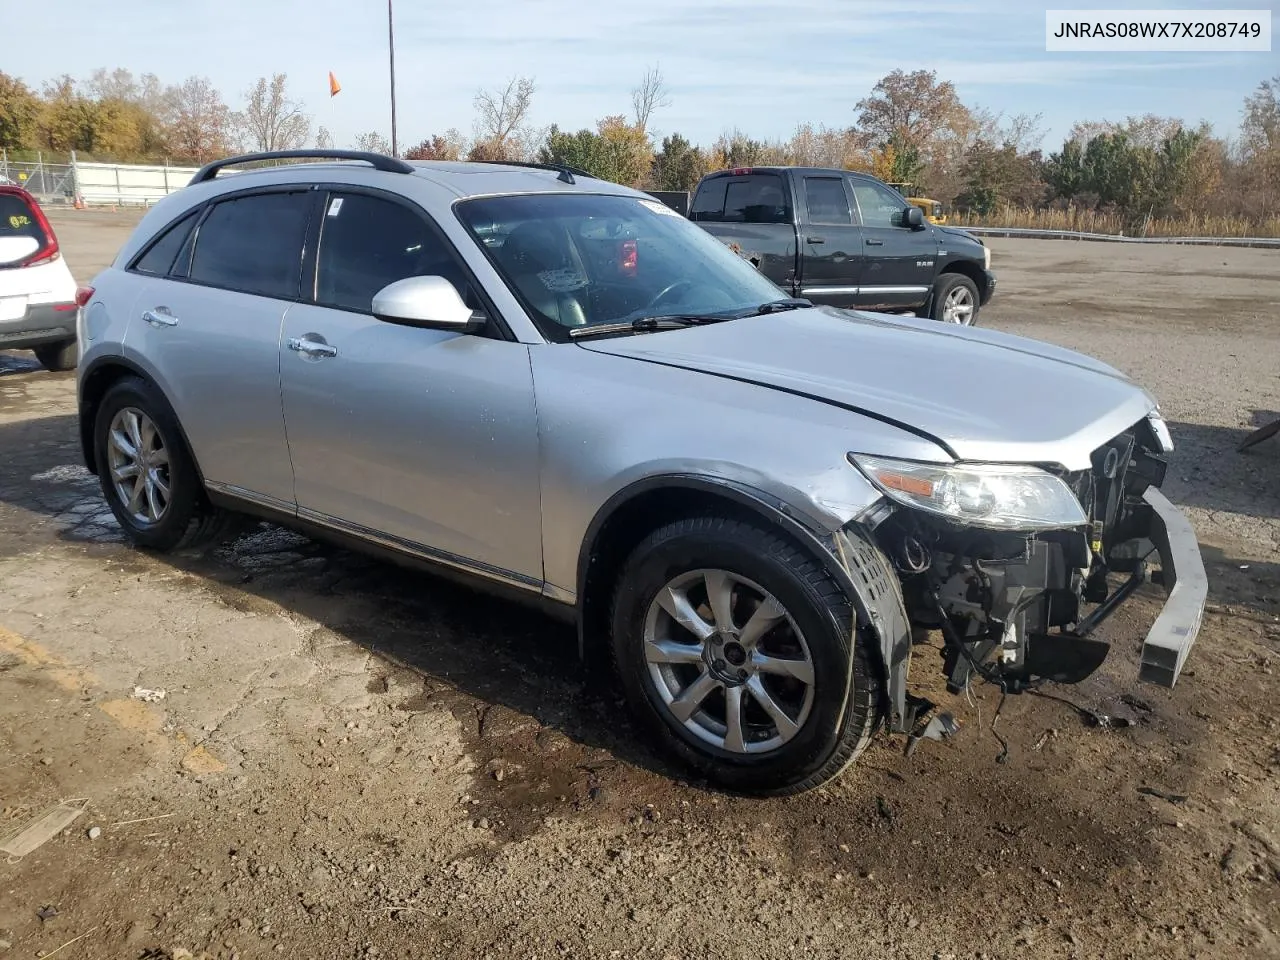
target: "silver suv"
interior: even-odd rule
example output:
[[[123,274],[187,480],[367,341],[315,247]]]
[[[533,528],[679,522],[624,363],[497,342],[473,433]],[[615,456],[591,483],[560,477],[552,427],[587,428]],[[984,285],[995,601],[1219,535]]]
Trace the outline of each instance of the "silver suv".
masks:
[[[583,654],[607,648],[632,707],[659,739],[702,776],[729,789],[776,794],[812,788],[839,773],[883,726],[914,741],[950,732],[951,719],[907,687],[912,646],[940,637],[942,667],[953,693],[980,679],[1009,692],[1088,677],[1108,651],[1095,629],[1156,567],[1170,594],[1142,647],[1141,678],[1172,687],[1198,631],[1207,587],[1192,529],[1159,491],[1172,442],[1153,398],[1113,369],[1078,353],[994,332],[813,305],[790,297],[705,231],[647,195],[564,167],[402,161],[381,155],[333,151],[253,155],[212,163],[147,214],[80,309],[79,411],[84,454],[120,524],[137,545],[162,551],[213,542],[234,515],[254,515],[479,582],[577,620]],[[301,157],[328,160],[228,171],[234,164]]]

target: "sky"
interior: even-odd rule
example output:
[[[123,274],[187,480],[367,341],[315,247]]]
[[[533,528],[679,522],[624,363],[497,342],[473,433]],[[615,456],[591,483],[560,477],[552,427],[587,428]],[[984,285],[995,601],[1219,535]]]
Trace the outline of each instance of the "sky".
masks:
[[[756,138],[788,138],[800,122],[843,128],[856,122],[856,102],[892,69],[927,69],[954,83],[964,103],[1004,114],[1042,114],[1046,149],[1055,149],[1076,120],[1116,120],[1147,113],[1210,121],[1220,137],[1237,134],[1243,100],[1262,80],[1280,74],[1280,53],[1046,53],[1044,10],[1072,6],[1071,1],[915,0],[596,0],[395,0],[397,124],[400,149],[453,126],[470,135],[476,91],[501,87],[516,74],[535,79],[532,123],[577,130],[608,114],[630,113],[630,93],[649,67],[659,66],[670,91],[671,105],[655,114],[649,129],[660,136],[674,131],[703,144],[734,128]],[[155,73],[167,84],[194,75],[209,77],[235,109],[256,77],[284,71],[292,95],[345,146],[363,131],[390,133],[386,0],[227,0],[194,6],[167,0],[58,0],[58,20],[72,25],[51,42],[8,46],[0,68],[38,88],[45,79],[64,73],[85,78],[97,66]],[[1200,9],[1269,8],[1274,14],[1279,0],[1201,0],[1178,7]],[[1150,9],[1158,4],[1092,0],[1093,7]],[[331,99],[327,72],[333,71],[343,89]]]

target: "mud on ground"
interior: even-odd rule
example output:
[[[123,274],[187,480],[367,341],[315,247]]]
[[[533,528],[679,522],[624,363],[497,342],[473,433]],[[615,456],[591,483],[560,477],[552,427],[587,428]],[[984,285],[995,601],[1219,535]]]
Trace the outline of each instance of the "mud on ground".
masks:
[[[1082,348],[1137,376],[1161,399],[1179,446],[1167,490],[1193,516],[1210,569],[1213,606],[1176,691],[1136,684],[1137,645],[1156,601],[1143,596],[1109,630],[1116,647],[1099,675],[1055,694],[1115,721],[1102,727],[1066,702],[1010,696],[994,729],[1008,740],[1007,762],[991,727],[1000,696],[987,688],[953,699],[931,677],[936,652],[919,650],[918,675],[964,725],[957,739],[903,756],[901,740],[879,739],[857,765],[829,788],[786,801],[732,799],[689,781],[634,734],[614,691],[582,674],[573,631],[520,609],[263,525],[209,555],[157,558],[126,548],[77,452],[73,377],[42,373],[25,353],[0,354],[0,838],[56,801],[86,797],[87,809],[64,833],[18,862],[0,863],[0,956],[34,957],[67,944],[58,957],[525,957],[1280,957],[1280,724],[1274,672],[1280,665],[1280,440],[1239,455],[1233,448],[1257,423],[1280,414],[1277,255],[1261,251],[1173,250],[1010,240],[993,242],[1001,289],[983,324]],[[65,214],[55,223],[77,277],[87,280],[121,242],[123,217]],[[135,687],[166,691],[156,703],[134,698]]]

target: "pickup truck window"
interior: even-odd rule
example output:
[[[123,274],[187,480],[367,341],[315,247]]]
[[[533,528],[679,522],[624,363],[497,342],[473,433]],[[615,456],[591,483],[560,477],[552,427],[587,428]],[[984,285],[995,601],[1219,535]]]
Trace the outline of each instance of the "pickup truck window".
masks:
[[[793,221],[786,183],[781,176],[774,174],[752,174],[739,177],[715,178],[707,181],[698,191],[693,207],[691,219],[704,222],[789,223]]]
[[[806,202],[810,224],[849,225],[853,222],[848,198],[842,180],[836,177],[804,177]]]
[[[889,189],[871,181],[854,179],[851,184],[858,204],[863,225],[870,227],[897,227],[902,225],[902,217],[907,205],[900,195]]]

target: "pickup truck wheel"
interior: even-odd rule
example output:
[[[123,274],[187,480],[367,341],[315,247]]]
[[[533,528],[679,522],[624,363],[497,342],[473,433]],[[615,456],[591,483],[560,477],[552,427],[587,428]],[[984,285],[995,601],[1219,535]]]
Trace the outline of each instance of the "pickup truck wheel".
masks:
[[[779,795],[804,791],[835,777],[865,748],[879,720],[881,676],[869,660],[861,634],[853,640],[852,611],[842,591],[818,561],[798,545],[752,522],[709,516],[672,522],[649,535],[633,552],[620,575],[613,606],[613,654],[618,676],[634,712],[662,743],[691,768],[720,786],[749,793]]]
[[[155,386],[139,378],[129,376],[110,387],[99,405],[94,422],[95,456],[104,497],[128,538],[138,546],[163,551],[201,547],[225,538],[240,518],[208,503],[200,477],[169,404]]]
[[[68,342],[56,343],[35,347],[33,351],[39,363],[47,370],[51,372],[67,371],[76,368],[78,361],[78,342],[74,339]]]
[[[973,325],[977,317],[980,299],[976,284],[968,277],[962,274],[948,273],[942,275],[935,284],[932,302],[932,318],[938,321],[960,325]]]

